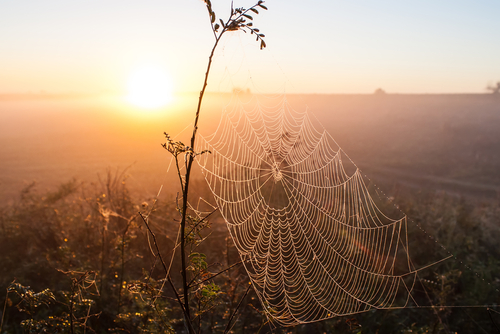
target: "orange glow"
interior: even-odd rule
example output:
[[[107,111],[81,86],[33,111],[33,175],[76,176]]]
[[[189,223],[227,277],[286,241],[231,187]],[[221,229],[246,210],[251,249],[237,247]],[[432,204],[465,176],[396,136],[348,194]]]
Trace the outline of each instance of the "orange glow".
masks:
[[[128,90],[127,101],[136,106],[147,109],[154,109],[162,107],[171,102],[172,98],[172,84],[167,74],[160,68],[152,66],[148,66],[139,68],[130,74],[128,81],[127,88]]]

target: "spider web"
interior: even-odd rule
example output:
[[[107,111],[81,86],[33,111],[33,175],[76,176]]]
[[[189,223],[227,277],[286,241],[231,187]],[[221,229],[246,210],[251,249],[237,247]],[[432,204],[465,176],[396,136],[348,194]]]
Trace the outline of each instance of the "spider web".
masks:
[[[213,153],[200,156],[198,161],[244,264],[256,292],[268,317],[284,326],[306,323],[377,309],[399,308],[408,305],[416,278],[416,271],[411,264],[408,248],[406,216],[392,218],[382,212],[371,195],[359,169],[351,162],[329,134],[309,117],[307,112],[298,112],[290,108],[288,100],[284,97],[270,107],[253,98],[251,102],[243,103],[237,98],[224,110],[219,126],[212,136],[201,138],[197,151],[209,150]]]

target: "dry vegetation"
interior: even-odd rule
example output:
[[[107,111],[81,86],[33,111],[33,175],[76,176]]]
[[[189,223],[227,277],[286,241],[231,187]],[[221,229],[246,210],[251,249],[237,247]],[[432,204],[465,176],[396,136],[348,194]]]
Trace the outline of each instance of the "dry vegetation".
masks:
[[[132,135],[124,133],[126,126],[103,119],[91,137],[79,137],[99,120],[98,114],[82,114],[83,121],[68,134],[76,142],[51,139],[47,133],[64,136],[64,132],[56,125],[39,129],[33,133],[2,132],[2,198],[4,204],[0,206],[0,284],[2,312],[2,333],[82,332],[153,333],[184,331],[182,314],[174,295],[165,283],[163,269],[150,250],[147,231],[137,212],[150,212],[149,221],[163,255],[167,260],[175,242],[179,224],[174,189],[162,171],[168,162],[161,148],[161,128],[156,135],[144,130]],[[499,302],[500,267],[497,241],[500,237],[499,161],[500,137],[500,102],[491,96],[378,96],[291,96],[292,103],[307,104],[350,156],[409,216],[412,261],[419,267],[447,256],[449,251],[457,257],[421,272],[421,283],[415,289],[415,298],[423,304],[444,305],[492,305]],[[494,332],[500,322],[498,308],[453,308],[380,310],[289,329],[293,332],[372,333],[463,333]],[[232,332],[269,332],[272,328],[261,315],[261,306],[251,288],[247,296],[248,279],[242,267],[237,265],[212,280],[204,282],[193,293],[193,309],[201,332],[224,332],[228,321],[240,301],[245,297],[232,322]],[[207,257],[195,256],[190,259],[190,277],[200,281],[238,262],[239,258],[220,217],[215,214],[209,219],[210,227],[194,238],[191,246]],[[212,200],[202,180],[192,184],[193,199],[201,197]],[[108,165],[126,165],[135,162],[131,170],[103,172]],[[154,195],[162,182],[165,186],[159,201],[154,205]],[[178,276],[180,264],[175,260],[171,271]],[[214,109],[221,104],[213,96],[209,106]],[[21,188],[22,181],[40,180],[41,185],[28,183]],[[72,175],[84,181],[71,180]],[[275,328],[276,333],[287,331]]]

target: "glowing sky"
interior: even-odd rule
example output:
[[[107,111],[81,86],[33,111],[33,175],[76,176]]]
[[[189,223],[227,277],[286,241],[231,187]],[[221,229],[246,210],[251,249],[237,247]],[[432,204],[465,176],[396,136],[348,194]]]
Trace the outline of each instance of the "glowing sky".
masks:
[[[293,92],[316,93],[370,93],[380,87],[389,92],[416,93],[483,92],[486,86],[500,80],[500,1],[421,0],[415,1],[377,0],[325,1],[267,0],[268,11],[255,17],[255,24],[266,34],[267,50],[261,51],[249,35],[234,33],[225,37],[216,56],[209,91],[229,91],[235,86],[265,92]],[[153,64],[169,72],[176,92],[200,90],[207,59],[213,40],[204,4],[201,0],[146,0],[142,1],[120,0],[0,0],[0,93],[39,91],[56,92],[94,92],[107,91],[120,92],[126,89],[127,76],[140,64]],[[215,10],[225,19],[231,2],[227,0],[213,0]],[[254,1],[235,1],[235,6],[250,6]]]

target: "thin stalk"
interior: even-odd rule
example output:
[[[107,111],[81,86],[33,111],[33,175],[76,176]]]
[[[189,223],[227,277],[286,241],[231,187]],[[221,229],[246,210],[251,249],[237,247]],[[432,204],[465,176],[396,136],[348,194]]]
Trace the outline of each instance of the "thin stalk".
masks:
[[[491,311],[488,307],[487,311],[489,315],[491,321],[494,325],[497,330],[498,333],[500,333],[500,329],[494,320],[491,313]],[[500,82],[499,85],[500,87]]]
[[[104,280],[104,270],[105,254],[106,234],[106,229],[105,224],[107,224],[106,221],[103,223],[102,232],[102,238],[101,243],[102,241],[101,250],[101,262],[100,266],[99,287],[99,299],[100,303],[102,303],[104,292],[103,288]]]
[[[127,224],[122,235],[121,246],[121,261],[120,282],[118,299],[117,314],[120,314],[120,309],[122,300],[122,293],[123,287],[122,289],[124,278],[125,254],[125,240],[130,224],[131,220],[127,220]],[[135,218],[134,216],[132,219]]]
[[[202,315],[201,310],[201,298],[199,298],[198,301],[198,314],[199,312],[198,321],[198,334],[201,334],[201,313]]]
[[[74,303],[75,285],[75,279],[73,279],[72,286],[71,296],[70,301],[70,307],[69,311],[70,323],[70,333],[73,334],[74,332],[74,325],[73,320],[74,314]]]
[[[243,263],[244,261],[243,259],[242,261],[235,263],[227,268],[201,281],[196,283],[189,286],[189,288],[192,288],[197,286],[207,281],[211,280],[217,276],[225,272],[238,265]]]
[[[231,14],[227,22],[222,24],[222,28],[221,32],[217,34],[218,24],[214,24],[215,20],[215,13],[212,11],[210,1],[206,0],[207,8],[211,18],[211,25],[215,38],[215,42],[208,59],[207,67],[202,88],[200,92],[190,144],[190,147],[186,147],[185,154],[186,159],[185,164],[186,170],[184,180],[180,177],[180,170],[178,164],[177,155],[175,155],[177,169],[180,180],[182,192],[182,203],[180,229],[181,269],[183,290],[184,308],[187,322],[191,322],[190,314],[189,295],[189,288],[187,273],[186,248],[186,226],[190,177],[194,159],[197,153],[195,151],[195,145],[201,106],[208,82],[208,79],[212,63],[214,54],[218,44],[225,32],[229,31],[242,30],[248,29],[252,34],[256,34],[257,40],[261,40],[261,49],[266,46],[262,38],[264,35],[257,33],[258,31],[251,27],[251,23],[245,24],[245,18],[251,18],[247,13],[258,6],[267,9],[262,5],[263,1],[259,1],[257,4],[246,10],[241,12],[236,9],[236,15],[231,4]],[[190,334],[196,333],[190,328]]]
[[[5,299],[5,301],[3,309],[2,316],[0,324],[0,333],[2,333],[6,310],[8,298],[9,292],[8,288],[7,291],[7,293]]]
[[[203,97],[207,86],[209,73],[212,63],[214,53],[217,46],[223,33],[221,33],[218,38],[217,38],[210,54],[204,81],[202,89],[200,93],[191,141],[191,153],[187,153],[188,155],[185,178],[184,179],[184,185],[182,203],[182,209],[181,214],[182,214],[180,226],[181,232],[180,238],[181,254],[181,270],[183,287],[184,307],[187,318],[186,320],[190,322],[189,293],[189,289],[187,277],[187,269],[185,249],[185,230],[187,214],[188,195],[189,189],[191,171],[194,159],[194,148],[198,126],[198,124]],[[190,333],[194,334],[194,332]]]
[[[236,308],[231,315],[229,319],[226,327],[224,333],[228,333],[231,328],[231,324],[232,320],[240,307],[244,299],[247,295],[249,291],[252,286],[251,283],[250,283],[245,293],[241,299],[240,300]]]
[[[196,224],[193,226],[191,230],[187,233],[185,234],[189,235],[191,233],[202,223],[215,212],[219,209],[217,208],[214,209],[214,210],[207,215]]]
[[[194,329],[191,322],[188,317],[188,312],[186,312],[185,304],[182,301],[172,281],[170,276],[169,271],[161,255],[154,232],[151,229],[147,221],[140,211],[139,214],[153,239],[153,243],[157,252],[156,255],[160,260],[165,271],[167,276],[167,280],[169,283],[183,312],[186,319],[186,325],[190,333],[195,333]]]

